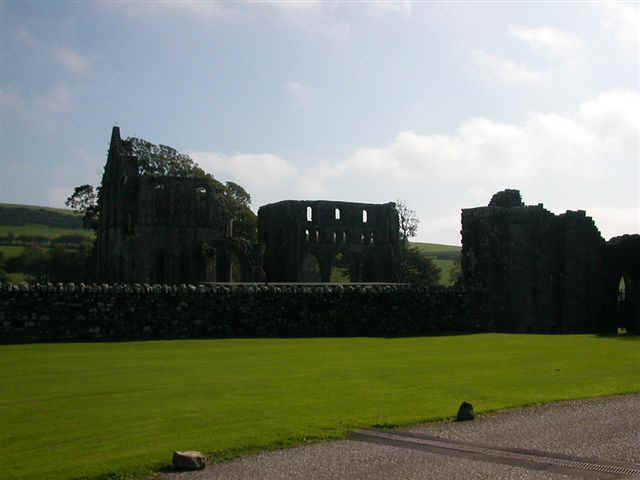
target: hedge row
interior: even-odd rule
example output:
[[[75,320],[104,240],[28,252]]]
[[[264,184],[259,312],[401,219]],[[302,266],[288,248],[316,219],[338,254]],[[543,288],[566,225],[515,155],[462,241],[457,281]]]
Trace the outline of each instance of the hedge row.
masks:
[[[433,334],[456,331],[474,331],[482,328],[470,319],[470,296],[464,289],[439,287],[427,289],[398,284],[315,284],[222,284],[172,286],[166,285],[47,285],[30,286],[0,285],[0,343],[31,342],[120,340],[184,338],[359,336],[393,336]]]

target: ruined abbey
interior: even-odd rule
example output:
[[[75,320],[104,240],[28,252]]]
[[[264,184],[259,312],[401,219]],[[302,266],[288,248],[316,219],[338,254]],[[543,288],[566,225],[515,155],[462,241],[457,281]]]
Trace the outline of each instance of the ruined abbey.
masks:
[[[283,201],[259,207],[256,243],[234,235],[233,218],[223,206],[219,192],[202,176],[145,175],[131,140],[121,140],[119,128],[114,126],[99,199],[100,219],[95,252],[97,278],[103,281],[175,284],[213,282],[330,282],[332,268],[340,264],[352,282],[399,282],[401,249],[398,214],[394,203],[376,204],[324,201]],[[473,297],[473,317],[493,331],[540,332],[606,331],[621,323],[633,331],[640,331],[640,309],[637,304],[640,275],[640,235],[626,235],[605,241],[586,211],[570,211],[556,216],[541,205],[525,205],[516,189],[496,193],[488,206],[462,209],[462,284]]]
[[[114,127],[103,177],[99,203],[100,217],[96,246],[97,277],[106,282],[189,283],[238,280],[251,281],[263,279],[260,246],[233,236],[233,223],[226,213],[210,183],[200,178],[185,178],[170,176],[148,176],[140,174],[140,161],[134,153],[131,142],[121,139],[119,127]],[[232,277],[232,258],[236,259],[236,278]]]
[[[495,194],[488,206],[462,210],[462,266],[465,283],[476,288],[481,292],[475,302],[478,316],[490,325],[490,330],[526,332],[586,332],[610,330],[617,323],[627,326],[629,330],[637,331],[640,326],[640,310],[637,304],[637,286],[640,279],[640,235],[624,235],[605,242],[591,217],[581,210],[555,215],[544,208],[542,204],[528,206],[521,203],[519,191],[506,190]],[[619,296],[620,278],[624,279],[624,299]]]

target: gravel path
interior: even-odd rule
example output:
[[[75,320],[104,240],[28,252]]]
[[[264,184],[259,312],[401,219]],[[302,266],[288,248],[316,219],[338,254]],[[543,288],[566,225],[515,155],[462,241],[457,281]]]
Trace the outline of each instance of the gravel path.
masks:
[[[389,443],[370,443],[366,434],[360,439],[337,441],[264,453],[221,464],[212,465],[200,472],[163,474],[154,478],[159,480],[312,479],[324,480],[345,479],[379,480],[394,479],[537,479],[608,478],[640,478],[628,469],[640,471],[640,394],[558,403],[481,416],[472,422],[441,422],[415,426],[405,429],[384,431],[378,441],[386,442],[390,437]],[[607,461],[620,463],[622,470],[612,473],[590,469],[572,468],[565,471],[553,465],[564,462],[539,458],[547,454],[551,457],[563,456],[578,457],[591,466]],[[512,452],[514,448],[532,451],[533,455]],[[446,446],[452,450],[440,449],[432,444]],[[428,440],[436,436],[440,441]]]

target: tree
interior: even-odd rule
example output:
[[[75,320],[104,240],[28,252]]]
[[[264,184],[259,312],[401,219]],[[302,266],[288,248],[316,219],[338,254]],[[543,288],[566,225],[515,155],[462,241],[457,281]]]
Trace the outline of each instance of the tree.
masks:
[[[403,250],[401,257],[401,267],[402,281],[416,285],[423,286],[433,286],[438,284],[440,277],[441,270],[433,261],[432,259],[426,256],[416,247],[410,247]]]
[[[85,228],[97,230],[99,221],[99,210],[96,203],[99,192],[95,191],[93,185],[86,184],[81,186],[75,187],[73,194],[66,199],[65,204],[77,214],[82,216],[83,224]]]
[[[156,145],[146,140],[130,136],[127,140],[131,146],[132,153],[137,157],[139,174],[147,176],[165,176],[191,178],[205,177],[206,173],[193,161],[189,155],[181,153],[169,146],[163,145]]]
[[[399,219],[399,228],[400,238],[405,248],[408,243],[408,239],[416,236],[419,224],[419,220],[416,215],[415,211],[410,209],[404,200],[398,199],[395,203]]]

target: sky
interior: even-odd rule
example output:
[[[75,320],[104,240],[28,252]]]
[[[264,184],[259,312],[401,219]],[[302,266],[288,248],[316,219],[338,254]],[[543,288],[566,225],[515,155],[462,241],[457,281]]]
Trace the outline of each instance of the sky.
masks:
[[[593,217],[604,238],[640,231],[640,4],[628,2],[392,2],[141,0],[50,1],[0,0],[0,201],[61,207],[76,185],[100,183],[112,127],[118,124],[123,137],[138,137],[188,153],[201,167],[219,180],[240,183],[252,196],[252,208],[286,199],[331,200],[384,203],[400,199],[415,211],[421,222],[415,240],[460,245],[460,209],[487,205],[493,193],[506,188],[520,189],[525,204],[542,204],[553,213],[582,209]]]

